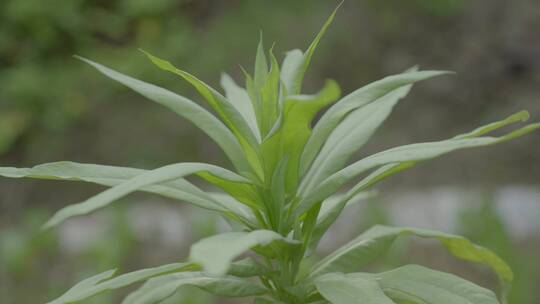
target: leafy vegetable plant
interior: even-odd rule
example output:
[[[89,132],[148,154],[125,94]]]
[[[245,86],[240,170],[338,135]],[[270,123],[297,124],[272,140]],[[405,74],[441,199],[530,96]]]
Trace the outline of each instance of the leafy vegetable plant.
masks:
[[[227,74],[222,76],[223,95],[189,73],[145,52],[146,56],[159,68],[177,75],[191,84],[214,111],[216,116],[189,99],[162,88],[127,76],[84,58],[79,58],[109,77],[191,121],[215,141],[231,161],[235,171],[204,163],[178,163],[151,170],[66,162],[47,163],[30,168],[0,168],[1,176],[84,181],[103,185],[110,188],[82,202],[59,210],[45,225],[48,229],[67,219],[100,209],[135,191],[155,193],[219,213],[230,223],[233,231],[202,239],[193,245],[187,261],[137,271],[116,276],[113,269],[80,282],[50,304],[74,303],[100,293],[144,281],[143,285],[124,299],[123,304],[158,303],[172,295],[183,285],[195,286],[220,296],[237,297],[255,296],[255,303],[324,303],[349,304],[420,303],[424,304],[479,303],[487,304],[505,302],[504,295],[513,278],[512,270],[496,254],[459,236],[430,230],[402,227],[375,226],[310,267],[305,259],[314,254],[321,238],[343,210],[381,180],[412,167],[421,162],[456,150],[497,144],[519,137],[539,128],[540,124],[531,124],[496,138],[486,135],[502,127],[529,119],[525,111],[447,140],[412,144],[385,150],[349,164],[351,155],[365,144],[390,113],[398,101],[406,96],[414,83],[449,73],[438,71],[423,71],[413,68],[403,73],[381,79],[340,98],[340,90],[335,81],[328,80],[317,94],[301,94],[303,78],[319,42],[334,18],[334,11],[306,51],[294,50],[287,52],[281,67],[271,51],[266,54],[261,41],[257,51],[253,76],[246,72],[246,89],[239,86]],[[357,272],[385,252],[397,237],[415,236],[437,240],[456,258],[490,267],[500,278],[504,288],[498,297],[491,291],[451,274],[415,265],[409,265],[380,273]],[[204,192],[184,178],[195,174],[221,192]],[[358,182],[343,194],[337,192],[354,181]],[[326,109],[312,128],[316,115]]]

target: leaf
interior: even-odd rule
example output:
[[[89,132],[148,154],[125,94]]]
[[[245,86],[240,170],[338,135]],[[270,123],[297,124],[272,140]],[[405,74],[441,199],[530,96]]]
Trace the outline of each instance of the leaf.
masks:
[[[416,265],[407,265],[390,271],[372,275],[377,281],[384,292],[391,298],[397,301],[410,301],[414,303],[429,304],[437,304],[441,303],[450,304],[460,304],[464,303],[473,304],[498,304],[499,302],[495,294],[491,291],[466,280],[451,274],[433,270],[428,268]]]
[[[106,76],[123,84],[138,93],[170,109],[176,113],[194,124],[203,131],[217,143],[225,153],[239,172],[250,172],[250,166],[243,156],[242,147],[231,131],[218,119],[202,107],[190,100],[184,97],[162,88],[130,77],[110,69],[102,65],[82,57],[77,56],[75,57],[87,63],[95,68]]]
[[[223,96],[211,87],[194,76],[186,72],[175,67],[169,62],[152,55],[145,51],[141,50],[150,60],[154,64],[161,69],[178,75],[191,84],[218,114],[224,122],[235,135],[243,149],[244,154],[257,177],[262,180],[264,179],[261,164],[260,164],[258,148],[259,144],[254,134],[254,130],[250,128],[247,122],[234,106]]]
[[[102,192],[81,203],[71,205],[60,210],[44,225],[44,228],[50,228],[71,217],[88,213],[101,208],[130,193],[146,187],[167,182],[172,181],[190,174],[200,174],[200,172],[209,172],[213,175],[224,181],[235,183],[250,183],[246,179],[228,170],[212,165],[200,163],[181,163],[166,166],[140,174],[124,182]]]
[[[296,76],[299,71],[304,60],[304,55],[302,51],[298,49],[296,49],[286,52],[284,60],[282,63],[282,67],[280,75],[281,81],[284,85],[288,94],[289,92],[293,95],[298,91],[294,86]]]
[[[277,301],[264,298],[255,298],[253,303],[256,304],[286,304],[280,301]]]
[[[375,195],[373,192],[361,192],[350,198],[345,194],[328,198],[323,203],[320,210],[314,230],[310,239],[310,243],[308,247],[310,251],[314,251],[318,243],[324,234],[340,215],[342,210],[347,206],[363,201]]]
[[[267,136],[276,122],[277,121],[280,108],[279,104],[280,98],[280,74],[279,65],[272,51],[270,51],[271,67],[266,80],[260,90],[260,97],[262,102],[261,117],[261,129],[263,136]]]
[[[272,176],[278,162],[285,157],[288,159],[288,163],[286,183],[286,189],[287,193],[295,193],[298,182],[298,168],[301,154],[304,146],[311,133],[311,123],[317,113],[323,108],[337,99],[340,93],[339,86],[333,81],[329,80],[318,94],[314,95],[304,95],[288,96],[284,103],[283,117],[278,131],[270,138],[264,142],[262,148],[264,161],[266,166],[265,171],[268,175]]]
[[[64,304],[76,302],[83,300],[103,292],[124,287],[143,280],[146,280],[153,277],[175,272],[195,270],[197,267],[192,264],[186,263],[174,263],[157,267],[140,270],[125,274],[112,278],[110,277],[114,274],[115,270],[110,270],[97,275],[82,281],[70,289],[60,297],[48,303],[49,304]]]
[[[422,80],[425,80],[437,76],[448,74],[450,72],[442,71],[421,71],[419,72],[407,72],[400,74],[386,77],[378,81],[369,84],[351,93],[340,100],[325,112],[315,126],[312,135],[309,139],[302,155],[302,159],[300,165],[300,173],[302,177],[307,172],[323,145],[334,130],[341,122],[345,116],[355,110],[365,106],[370,103],[386,95],[395,90]]]
[[[300,216],[311,208],[316,203],[328,197],[337,191],[349,181],[364,172],[373,168],[393,163],[398,163],[417,162],[437,157],[456,150],[467,148],[486,146],[501,143],[524,135],[540,128],[540,123],[536,124],[531,124],[501,137],[487,137],[451,139],[437,142],[418,143],[398,147],[383,151],[372,155],[354,163],[330,176],[317,186],[317,191],[312,192],[301,200],[295,213],[296,216]]]
[[[243,278],[266,275],[270,271],[265,267],[261,265],[251,258],[246,258],[233,263],[232,263],[228,273],[230,275]]]
[[[63,161],[59,162],[47,163],[28,168],[0,167],[0,176],[16,178],[30,178],[54,180],[61,180],[82,181],[94,183],[106,186],[116,186],[138,175],[148,172],[147,170],[133,168],[88,164]],[[140,190],[161,195],[186,202],[205,209],[221,212],[231,212],[247,219],[254,220],[250,210],[240,203],[236,201],[226,200],[221,197],[217,198],[213,197],[212,193],[207,193],[201,190],[186,180],[179,178],[179,179],[166,183],[141,188]]]
[[[383,166],[371,173],[363,179],[345,195],[341,196],[341,200],[335,203],[332,209],[333,217],[326,217],[317,225],[312,242],[312,246],[316,246],[318,241],[316,236],[318,235],[322,236],[339,215],[348,201],[352,200],[356,195],[360,195],[368,188],[382,180],[395,174],[413,167],[417,162],[405,162],[403,163],[393,163]],[[513,123],[527,121],[529,117],[528,111],[521,111],[502,120],[478,128],[471,132],[459,135],[453,138],[454,139],[472,138],[486,134],[495,130]]]
[[[225,91],[225,94],[228,101],[233,105],[246,121],[253,133],[257,140],[257,142],[261,142],[261,134],[257,122],[255,111],[253,105],[247,92],[244,88],[238,86],[230,76],[224,73],[221,78],[221,85]]]
[[[398,101],[406,96],[412,87],[412,83],[398,88],[380,97],[372,102],[353,111],[345,117],[329,136],[310,168],[310,169],[303,178],[299,191],[301,196],[312,191],[315,186],[319,184],[330,175],[342,168],[353,154],[355,152],[367,142],[379,127],[387,118]]]
[[[394,240],[398,237],[403,236],[417,236],[423,238],[431,238],[439,240],[447,249],[451,254],[460,259],[481,264],[488,266],[505,282],[510,283],[513,279],[513,274],[509,266],[493,252],[488,249],[474,244],[463,237],[431,230],[403,227],[392,227],[377,225],[362,234],[326,257],[315,265],[309,277],[313,278],[326,273],[338,271],[347,272],[353,272],[364,266],[380,256],[389,249]]]
[[[231,276],[219,277],[210,277],[201,272],[192,272],[190,273],[185,273],[171,274],[154,278],[150,280],[137,290],[133,292],[125,298],[122,304],[146,304],[159,303],[171,296],[181,287],[187,285],[197,287],[219,296],[234,297],[242,297],[260,295],[264,294],[268,291],[264,287],[246,280]]]
[[[320,294],[329,301],[334,304],[395,304],[392,300],[385,295],[377,282],[374,278],[367,276],[363,276],[347,275],[339,273],[333,273],[325,275],[315,278],[315,284]]]
[[[232,261],[237,257],[252,248],[259,246],[266,246],[273,243],[280,244],[280,248],[284,250],[289,247],[298,245],[298,242],[284,237],[270,230],[258,230],[250,232],[232,232],[220,234],[203,239],[192,245],[190,252],[190,260],[201,265],[206,273],[213,276],[220,276],[226,274]],[[284,252],[279,253],[284,255]]]
[[[281,78],[286,88],[286,91],[291,95],[300,94],[304,76],[310,64],[313,55],[320,41],[333,21],[338,9],[342,3],[340,3],[325,22],[321,29],[305,52],[300,54],[298,50],[294,50],[288,53],[285,59],[283,72]]]

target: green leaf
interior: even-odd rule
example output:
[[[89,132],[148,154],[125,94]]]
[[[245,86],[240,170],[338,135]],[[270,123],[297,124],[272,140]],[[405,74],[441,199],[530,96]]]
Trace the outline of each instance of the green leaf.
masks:
[[[374,133],[390,114],[392,110],[399,100],[405,97],[411,89],[412,83],[398,88],[380,97],[372,102],[353,111],[345,117],[329,136],[310,168],[310,169],[303,178],[299,191],[300,195],[311,192],[316,185],[320,184],[323,180],[343,167],[352,155],[369,140]]]
[[[162,88],[130,77],[110,69],[102,65],[81,57],[75,56],[79,59],[87,63],[95,68],[106,76],[123,84],[138,93],[170,109],[176,113],[194,124],[203,131],[217,143],[225,153],[239,172],[250,172],[250,166],[243,155],[242,147],[231,131],[217,118],[202,107],[190,100],[184,97]]]
[[[337,191],[348,182],[362,173],[373,168],[388,164],[397,163],[417,162],[434,158],[459,149],[478,147],[496,144],[520,137],[537,129],[540,128],[540,123],[536,124],[531,124],[501,137],[487,137],[451,139],[437,142],[418,143],[398,147],[383,151],[362,159],[335,173],[329,177],[317,186],[317,191],[312,192],[300,201],[299,206],[295,212],[298,217],[310,209],[316,203],[328,197]]]
[[[264,84],[266,80],[268,73],[268,66],[267,59],[265,53],[263,40],[262,31],[260,34],[260,38],[256,53],[254,73],[254,84],[255,88],[260,89]]]
[[[196,270],[197,267],[192,264],[186,263],[175,263],[152,268],[150,268],[136,271],[111,278],[115,271],[116,270],[110,270],[97,275],[82,281],[70,289],[60,297],[48,303],[49,304],[66,304],[80,301],[106,291],[121,288],[137,282],[149,279],[153,277],[175,272]]]
[[[451,274],[433,270],[428,268],[416,265],[407,265],[390,271],[372,275],[377,281],[384,292],[391,298],[397,301],[409,301],[413,303],[428,304],[437,304],[441,303],[450,304],[460,304],[464,303],[479,304],[498,304],[499,302],[495,294],[491,291],[466,280]]]
[[[255,298],[253,303],[256,304],[286,304],[280,301],[277,301],[264,298]]]
[[[324,201],[321,207],[314,230],[311,236],[309,247],[310,251],[314,251],[321,238],[339,216],[344,208],[353,204],[355,204],[374,196],[374,192],[361,192],[350,198],[345,194],[337,195],[329,198]]]
[[[71,205],[60,210],[45,224],[44,228],[50,228],[71,217],[88,213],[101,208],[130,193],[146,187],[175,180],[191,174],[201,174],[201,172],[207,172],[224,182],[231,183],[249,183],[249,181],[231,171],[212,165],[200,163],[181,163],[166,166],[153,170],[148,171],[111,188],[81,203]]]
[[[368,276],[349,275],[338,273],[331,273],[315,278],[315,284],[317,289],[322,296],[334,304],[395,304],[392,300],[385,295],[375,278]]]
[[[245,278],[250,277],[266,275],[269,273],[269,270],[265,267],[261,265],[251,258],[246,258],[233,263],[232,264],[227,274],[237,277]]]
[[[257,123],[257,119],[254,108],[247,91],[243,88],[237,85],[231,77],[223,72],[221,79],[221,85],[224,89],[227,100],[233,105],[246,121],[253,133],[257,140],[257,142],[261,142],[261,134]]]
[[[304,55],[302,51],[298,49],[287,51],[284,59],[282,63],[282,67],[280,75],[281,81],[285,88],[288,94],[294,95],[298,90],[295,86],[295,81],[296,76],[300,69],[304,60]]]
[[[302,155],[302,159],[300,165],[300,173],[302,177],[307,172],[323,145],[334,130],[342,121],[345,116],[355,110],[363,107],[396,90],[422,80],[450,73],[445,71],[421,71],[419,72],[407,72],[397,75],[389,76],[365,86],[351,93],[340,100],[326,111],[314,128],[312,136],[309,139]]]
[[[247,122],[234,106],[223,96],[218,92],[194,76],[186,72],[175,67],[169,62],[152,55],[145,51],[142,51],[157,67],[163,70],[171,72],[178,75],[191,84],[218,114],[224,122],[235,135],[243,149],[244,154],[256,175],[259,179],[263,180],[264,176],[260,162],[258,148],[259,144],[254,134],[254,130],[252,130]]]
[[[333,81],[329,80],[318,94],[314,95],[299,95],[287,97],[284,103],[283,116],[277,132],[263,143],[263,158],[266,166],[265,171],[270,176],[272,176],[278,162],[285,157],[288,159],[288,166],[286,188],[287,193],[294,193],[298,184],[298,168],[301,154],[305,144],[311,133],[311,122],[319,111],[326,106],[335,101],[339,97],[340,91],[339,86]]]
[[[312,241],[312,246],[316,246],[318,241],[316,236],[318,235],[322,236],[339,215],[345,205],[357,195],[361,195],[368,188],[382,180],[395,174],[413,167],[417,162],[406,162],[404,163],[393,163],[383,166],[371,173],[365,178],[360,181],[355,187],[348,191],[346,195],[342,195],[340,201],[333,204],[332,213],[332,217],[324,217],[317,226]],[[528,111],[521,111],[502,120],[478,128],[471,132],[459,135],[453,138],[454,139],[472,138],[486,134],[495,130],[513,123],[527,121],[529,117]]]
[[[294,50],[288,53],[283,65],[284,65],[284,69],[281,78],[289,95],[301,94],[302,83],[304,76],[310,64],[313,55],[320,41],[333,21],[338,9],[341,5],[341,2],[332,13],[324,24],[321,29],[305,52],[300,54],[298,50]]]
[[[267,291],[264,287],[246,280],[231,276],[219,277],[210,277],[201,272],[193,272],[189,273],[181,273],[165,275],[151,279],[140,288],[128,295],[121,304],[148,304],[159,303],[171,296],[181,287],[186,285],[197,287],[216,295],[230,297],[242,297],[260,295],[264,295]]]
[[[270,51],[271,67],[266,80],[260,90],[260,94],[262,102],[261,121],[261,129],[263,136],[267,136],[276,122],[277,121],[280,108],[279,101],[280,103],[280,74],[279,65],[272,51]]]
[[[504,282],[509,283],[513,280],[513,274],[509,266],[493,252],[488,249],[474,244],[463,237],[431,230],[403,227],[391,227],[378,225],[368,230],[356,238],[329,255],[315,265],[308,277],[313,278],[326,273],[338,271],[347,272],[353,272],[364,266],[379,257],[388,250],[395,239],[401,236],[417,236],[423,238],[431,238],[439,240],[447,249],[451,254],[460,259],[485,265],[490,267]]]
[[[215,276],[220,276],[226,274],[232,261],[237,257],[247,251],[257,246],[267,246],[272,244],[281,245],[278,247],[284,251],[289,247],[298,245],[298,242],[284,237],[270,230],[258,230],[250,232],[232,232],[220,234],[203,239],[192,245],[190,253],[190,260],[201,265],[207,274]],[[283,251],[278,254],[284,254]]]
[[[59,180],[82,181],[94,183],[106,186],[115,186],[144,173],[148,172],[147,170],[122,167],[99,165],[78,163],[65,161],[37,165],[31,168],[22,168],[0,167],[0,176],[15,178],[30,178],[52,180]],[[201,208],[219,212],[230,212],[253,222],[253,216],[250,210],[246,207],[233,199],[227,199],[224,195],[220,196],[205,192],[184,179],[180,178],[173,181],[141,188],[140,190],[187,202]]]

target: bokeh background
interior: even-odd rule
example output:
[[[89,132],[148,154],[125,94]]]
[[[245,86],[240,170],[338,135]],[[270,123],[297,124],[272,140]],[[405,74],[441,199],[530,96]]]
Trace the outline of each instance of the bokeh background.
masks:
[[[337,1],[197,0],[4,0],[0,2],[0,166],[26,167],[45,162],[64,160],[152,168],[179,161],[207,161],[229,167],[219,149],[196,128],[160,106],[107,79],[71,56],[77,53],[146,81],[155,83],[197,100],[196,93],[176,76],[158,71],[136,49],[147,49],[217,86],[221,71],[228,72],[240,82],[244,82],[239,65],[250,69],[261,29],[268,48],[273,41],[280,59],[285,51],[295,48],[305,49]],[[457,75],[419,83],[358,157],[395,145],[446,138],[526,108],[534,119],[540,120],[540,3],[536,0],[355,0],[346,1],[315,56],[304,90],[314,93],[326,78],[337,79],[345,93],[389,74],[398,73],[416,64],[425,69],[444,69],[456,71]],[[0,303],[42,303],[56,297],[80,279],[114,267],[122,272],[185,259],[190,243],[224,228],[216,216],[156,196],[137,194],[90,216],[73,220],[53,231],[43,232],[38,228],[54,211],[67,204],[78,202],[96,193],[101,187],[74,183],[0,179]],[[322,244],[321,255],[373,224],[379,223],[425,227],[460,233],[497,252],[511,264],[518,278],[509,299],[511,304],[540,304],[540,135],[535,134],[505,145],[459,152],[425,164],[378,186],[379,195],[346,213]],[[493,289],[497,285],[488,270],[452,260],[436,243],[401,242],[372,269],[376,270],[407,263],[418,263],[458,274]],[[168,303],[226,303],[197,290],[184,289]],[[83,303],[117,303],[124,292],[102,295]]]

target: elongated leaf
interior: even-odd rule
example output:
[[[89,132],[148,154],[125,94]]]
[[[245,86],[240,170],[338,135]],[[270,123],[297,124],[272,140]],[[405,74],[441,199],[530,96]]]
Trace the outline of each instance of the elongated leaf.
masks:
[[[393,163],[417,162],[437,157],[456,150],[467,148],[486,146],[504,142],[524,135],[540,128],[540,124],[531,124],[503,136],[499,137],[459,138],[435,142],[420,143],[402,146],[377,153],[354,163],[330,176],[317,187],[317,191],[311,192],[300,202],[295,215],[301,215],[311,208],[316,203],[323,200],[333,194],[348,182],[360,174],[375,167]]]
[[[255,112],[254,108],[247,91],[243,88],[237,85],[234,81],[230,76],[226,74],[222,74],[221,81],[221,85],[225,91],[226,98],[238,111],[243,117],[246,121],[252,131],[258,142],[261,142],[261,133],[258,126]]]
[[[347,114],[354,110],[362,107],[382,97],[395,90],[413,83],[449,73],[445,71],[420,71],[418,72],[408,72],[396,75],[386,77],[363,87],[349,94],[328,109],[314,127],[313,133],[306,144],[300,165],[300,172],[302,176],[306,173],[323,145],[334,130],[340,123]]]
[[[244,154],[252,168],[254,173],[262,180],[264,176],[260,162],[258,148],[259,145],[253,131],[249,127],[248,123],[239,112],[225,97],[205,83],[185,71],[178,69],[169,62],[152,55],[145,51],[142,51],[158,68],[178,75],[190,83],[218,114],[224,122],[235,135],[243,149]]]
[[[89,64],[108,77],[119,82],[140,94],[170,109],[176,113],[194,124],[203,131],[217,143],[225,153],[239,172],[250,172],[250,166],[243,156],[242,147],[231,131],[218,119],[202,107],[190,100],[184,97],[162,88],[133,78],[110,69],[100,64],[94,62],[88,59],[76,56],[81,60]]]
[[[316,246],[318,241],[317,235],[322,236],[341,212],[341,211],[348,201],[353,200],[356,195],[360,195],[368,188],[382,180],[395,174],[413,167],[416,165],[416,162],[406,162],[402,163],[392,163],[381,167],[368,175],[344,195],[342,196],[340,201],[333,204],[332,213],[333,217],[320,217],[319,223],[314,231],[311,245]],[[472,138],[486,134],[495,130],[513,123],[527,121],[529,117],[528,111],[521,111],[506,118],[500,121],[495,122],[479,128],[471,132],[459,135],[453,138],[454,139]]]
[[[371,275],[377,281],[384,292],[391,298],[397,301],[409,301],[414,303],[427,304],[437,304],[441,303],[450,304],[461,304],[465,303],[476,304],[498,304],[499,302],[495,294],[491,291],[452,274],[437,271],[424,267],[416,265],[407,265],[387,272]]]
[[[263,102],[261,94],[261,89],[266,81],[268,74],[268,66],[264,48],[263,41],[262,33],[261,31],[259,43],[257,49],[254,68],[254,73],[253,80],[245,71],[246,77],[246,87],[248,91],[251,101],[255,109],[256,117],[263,139],[265,134],[266,130],[264,126],[265,125],[264,121],[265,119],[263,111]]]
[[[206,273],[210,275],[219,276],[224,275],[228,270],[232,261],[237,257],[252,248],[259,246],[265,246],[273,243],[280,244],[283,251],[279,254],[284,254],[287,247],[298,245],[298,242],[284,237],[270,230],[258,230],[250,232],[232,232],[220,234],[203,239],[192,245],[190,253],[190,260],[201,265]]]
[[[286,304],[280,301],[277,301],[264,298],[255,298],[253,303],[256,304]]]
[[[374,184],[390,176],[413,166],[413,163],[405,163],[401,164],[392,164],[381,167],[370,174],[360,182],[352,189],[345,194],[329,198],[323,202],[323,206],[328,205],[322,209],[309,246],[312,251],[315,250],[321,238],[336,220],[347,205],[368,198],[374,194],[371,192],[361,192]]]
[[[322,296],[334,304],[395,304],[392,300],[385,295],[375,278],[368,276],[361,276],[349,275],[338,273],[331,273],[315,278],[315,284],[317,289]]]
[[[505,282],[510,283],[513,279],[513,274],[508,265],[493,252],[483,247],[474,244],[463,237],[431,230],[403,227],[391,227],[378,225],[368,230],[353,240],[326,257],[315,265],[309,277],[313,278],[319,275],[326,273],[338,271],[347,272],[353,272],[364,266],[380,256],[389,249],[394,240],[400,236],[417,236],[423,238],[430,238],[440,240],[453,256],[471,262],[487,265]]]
[[[0,167],[0,176],[15,178],[28,178],[58,180],[82,181],[94,183],[106,186],[115,186],[124,182],[136,176],[147,172],[147,170],[133,168],[88,164],[65,161],[57,162],[38,165],[31,168],[22,168]],[[174,181],[142,188],[140,190],[165,196],[171,198],[184,201],[205,209],[221,212],[232,212],[238,215],[248,218],[252,217],[250,210],[238,202],[233,202],[222,198],[216,199],[184,179],[180,178]]]
[[[267,175],[272,176],[278,161],[284,158],[288,158],[287,184],[287,193],[294,193],[298,184],[298,167],[302,151],[305,144],[311,133],[311,122],[320,110],[337,99],[340,93],[339,86],[333,81],[327,81],[323,89],[317,95],[304,95],[290,96],[285,100],[283,112],[283,118],[277,132],[263,144],[263,158],[265,162]]]
[[[311,192],[314,186],[319,184],[327,177],[343,167],[352,155],[355,152],[367,142],[379,127],[387,118],[398,101],[406,96],[412,87],[412,83],[398,88],[370,103],[353,111],[345,117],[341,123],[336,127],[330,135],[305,176],[303,178],[299,191],[300,195]]]
[[[86,299],[105,291],[121,288],[137,282],[149,279],[153,277],[175,272],[196,270],[197,266],[187,263],[175,263],[152,268],[150,268],[136,271],[111,278],[115,271],[111,270],[97,275],[81,282],[73,287],[60,297],[48,303],[49,304],[64,304],[76,302]]]
[[[304,76],[310,64],[312,57],[322,38],[333,21],[338,9],[341,5],[341,2],[332,13],[323,25],[321,29],[308,48],[304,53],[300,53],[296,50],[289,52],[284,63],[284,71],[281,76],[283,82],[289,95],[295,95],[301,93],[302,84]]]
[[[190,273],[181,273],[165,275],[151,279],[140,288],[126,297],[121,304],[150,304],[159,303],[171,296],[181,287],[187,285],[197,287],[219,296],[234,297],[244,297],[248,296],[261,295],[266,293],[266,289],[259,285],[246,280],[231,276],[219,277],[210,277],[201,272],[194,272]]]
[[[349,198],[347,194],[340,195],[332,197],[324,201],[319,212],[316,225],[310,239],[310,243],[308,247],[310,251],[314,251],[320,240],[325,233],[339,216],[345,207],[365,200],[375,195],[373,192],[361,192]]]
[[[295,87],[295,79],[297,74],[301,68],[302,64],[304,60],[304,55],[302,51],[298,49],[293,49],[295,50],[288,51],[282,63],[282,68],[280,74],[281,81],[284,85],[288,95],[293,95],[298,91]]]
[[[254,259],[250,258],[246,258],[233,263],[232,263],[230,268],[227,274],[237,277],[246,278],[251,277],[265,275],[269,273],[268,269],[255,261]]]
[[[279,114],[280,106],[279,104],[280,100],[280,74],[279,65],[272,51],[270,51],[271,67],[266,80],[260,90],[260,96],[262,101],[261,122],[261,132],[265,138],[275,124]]]
[[[213,175],[224,181],[235,183],[250,183],[246,179],[228,170],[212,165],[200,163],[182,163],[180,164],[173,164],[149,171],[113,187],[81,203],[72,205],[64,208],[59,211],[45,224],[44,228],[49,228],[58,224],[68,218],[79,215],[83,215],[106,206],[116,200],[132,192],[137,191],[142,188],[175,180],[191,174],[196,174],[202,172],[208,172]]]

